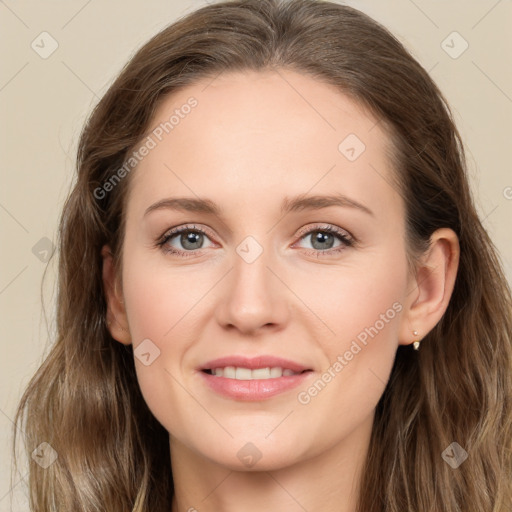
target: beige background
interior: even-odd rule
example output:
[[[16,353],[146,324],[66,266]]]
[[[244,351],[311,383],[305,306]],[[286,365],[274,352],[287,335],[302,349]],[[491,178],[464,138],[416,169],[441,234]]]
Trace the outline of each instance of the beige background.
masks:
[[[1,153],[0,226],[1,230],[0,321],[2,354],[0,373],[0,512],[27,510],[24,486],[25,469],[10,482],[10,445],[14,410],[23,388],[46,352],[54,329],[53,311],[55,258],[50,261],[43,289],[40,284],[46,265],[43,260],[50,240],[55,240],[58,216],[72,180],[77,139],[85,117],[133,52],[158,30],[192,9],[208,3],[204,0],[90,1],[55,0],[43,2],[6,0],[0,3],[1,59],[0,81]],[[430,73],[451,104],[467,148],[472,185],[482,217],[501,255],[508,279],[512,283],[512,244],[510,233],[512,214],[512,182],[510,148],[512,137],[512,74],[510,70],[512,5],[510,0],[449,1],[403,0],[377,1],[354,0],[347,3],[361,9],[391,29]],[[457,58],[453,58],[443,49],[442,42],[455,30],[470,46]],[[33,40],[39,52],[51,49],[49,36],[39,36],[45,30],[59,44],[55,52],[44,60],[31,46]],[[452,53],[462,49],[463,39],[451,35],[447,41]],[[46,305],[48,324],[44,320],[41,292]],[[41,37],[46,38],[42,49]]]

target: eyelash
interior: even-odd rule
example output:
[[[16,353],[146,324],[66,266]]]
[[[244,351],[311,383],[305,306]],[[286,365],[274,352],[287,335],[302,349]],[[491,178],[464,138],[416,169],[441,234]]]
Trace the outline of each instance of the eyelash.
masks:
[[[323,251],[314,249],[306,249],[306,253],[310,256],[323,257],[323,254],[332,255],[339,253],[347,248],[355,245],[356,240],[347,233],[331,225],[326,224],[314,226],[306,231],[299,234],[299,241],[307,236],[317,232],[324,233],[334,234],[342,243],[339,247]],[[208,233],[204,230],[195,226],[185,225],[168,231],[161,237],[157,240],[156,245],[166,254],[170,253],[176,256],[184,258],[196,255],[201,249],[189,251],[182,251],[166,245],[172,238],[185,232],[197,232],[209,237]]]

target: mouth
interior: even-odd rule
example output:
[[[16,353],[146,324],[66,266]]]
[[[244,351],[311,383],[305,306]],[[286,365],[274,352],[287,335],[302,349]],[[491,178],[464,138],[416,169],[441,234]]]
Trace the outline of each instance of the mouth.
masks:
[[[297,372],[296,372],[289,368],[277,367],[267,367],[254,369],[243,367],[227,366],[210,369],[203,369],[202,371],[207,374],[212,376],[238,380],[265,380],[298,375],[309,372],[313,370],[307,369]]]
[[[272,356],[260,356],[252,358],[241,356],[230,356],[223,358],[216,359],[207,363],[198,370],[208,388],[216,393],[232,400],[249,401],[261,401],[290,390],[302,384],[310,375],[314,374],[314,370],[292,361]]]

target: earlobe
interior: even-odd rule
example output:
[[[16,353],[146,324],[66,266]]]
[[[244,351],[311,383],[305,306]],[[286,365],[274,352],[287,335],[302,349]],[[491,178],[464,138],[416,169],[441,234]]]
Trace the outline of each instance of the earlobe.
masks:
[[[406,345],[422,339],[440,321],[448,306],[454,287],[459,263],[460,249],[458,238],[454,231],[448,228],[442,228],[437,230],[432,234],[430,247],[418,264],[416,275],[411,279],[400,337],[400,344]],[[419,333],[414,336],[413,331]]]
[[[131,337],[129,332],[126,312],[124,302],[118,281],[112,253],[109,246],[105,245],[101,250],[101,254],[103,261],[102,275],[105,297],[107,305],[107,310],[105,322],[112,337],[116,340],[126,345],[131,344]]]

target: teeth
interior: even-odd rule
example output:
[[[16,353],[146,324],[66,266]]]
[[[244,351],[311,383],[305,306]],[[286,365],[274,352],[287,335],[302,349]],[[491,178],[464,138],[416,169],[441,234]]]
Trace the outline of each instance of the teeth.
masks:
[[[277,378],[282,376],[283,372],[282,368],[276,367],[270,369],[270,374],[271,378]]]
[[[223,372],[223,376],[226,378],[229,378],[234,379],[235,377],[235,367],[225,367]]]
[[[290,376],[298,374],[289,369],[283,369],[279,367],[254,369],[252,370],[248,368],[228,366],[223,368],[216,368],[211,371],[214,376],[240,380],[249,380],[277,378],[284,376]]]
[[[255,379],[265,379],[270,378],[271,374],[270,373],[270,368],[265,368],[249,370],[250,375],[251,373],[250,378]],[[238,372],[239,370],[237,368],[237,379],[238,377]]]
[[[238,366],[235,370],[235,379],[238,380],[251,380],[252,376],[252,372],[250,369],[244,368],[238,368]]]

